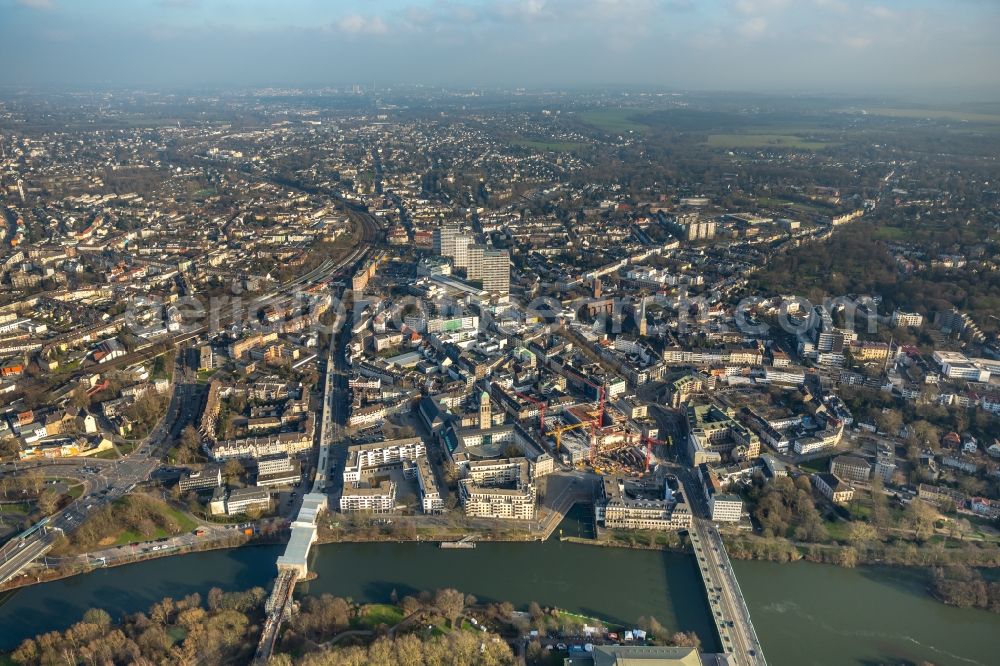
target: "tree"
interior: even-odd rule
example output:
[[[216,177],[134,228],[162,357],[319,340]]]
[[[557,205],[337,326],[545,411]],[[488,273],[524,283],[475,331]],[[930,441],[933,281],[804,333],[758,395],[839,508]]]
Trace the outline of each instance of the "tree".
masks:
[[[889,519],[889,513],[887,503],[887,499],[884,492],[882,479],[878,474],[872,478],[871,485],[872,508],[871,521],[877,530],[884,530],[888,527]]]
[[[93,608],[86,611],[83,615],[83,621],[87,623],[93,624],[105,629],[109,628],[112,622],[112,618],[108,612],[102,609],[97,608]]]
[[[421,609],[421,604],[417,599],[412,596],[406,596],[401,600],[400,606],[405,616],[409,616]]]
[[[646,617],[644,616],[639,618],[638,623],[640,627],[647,632],[647,639],[657,645],[664,645],[671,640],[667,631],[659,621],[654,616]]]
[[[886,433],[891,436],[896,436],[902,425],[902,415],[898,410],[892,409],[884,409],[877,415],[876,420],[879,430]]]
[[[223,474],[227,481],[231,484],[241,478],[245,471],[242,463],[237,459],[233,458],[226,462],[223,468]]]
[[[423,647],[418,637],[412,634],[405,634],[396,638],[393,645],[395,654],[395,663],[401,666],[420,666],[424,663],[423,654]]]
[[[871,524],[861,521],[853,521],[850,525],[848,532],[849,539],[854,546],[858,546],[863,545],[877,538],[877,533],[875,529]]]
[[[54,513],[58,506],[58,501],[59,497],[56,492],[51,489],[45,489],[39,496],[37,502],[38,508],[43,514],[48,515]]]
[[[221,606],[224,594],[222,590],[217,587],[212,587],[207,594],[207,605],[210,610],[214,611],[220,608]]]
[[[925,540],[930,537],[934,530],[934,524],[937,518],[937,513],[932,507],[922,500],[914,499],[908,505],[906,511],[906,518],[907,522],[919,540]]]
[[[464,595],[460,592],[452,588],[437,590],[434,596],[434,606],[436,610],[454,626],[455,621],[464,609]]]
[[[695,632],[675,632],[670,639],[670,643],[675,646],[682,647],[689,647],[700,648],[700,640]]]

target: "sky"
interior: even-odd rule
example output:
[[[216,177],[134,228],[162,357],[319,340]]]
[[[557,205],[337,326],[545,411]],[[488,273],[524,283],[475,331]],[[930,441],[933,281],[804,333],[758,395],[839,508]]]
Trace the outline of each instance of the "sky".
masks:
[[[382,87],[401,83],[454,86],[565,88],[617,85],[653,88],[774,92],[953,95],[970,99],[1000,99],[1000,0],[0,0],[0,85],[86,88],[123,86],[152,88],[338,85],[357,83]]]

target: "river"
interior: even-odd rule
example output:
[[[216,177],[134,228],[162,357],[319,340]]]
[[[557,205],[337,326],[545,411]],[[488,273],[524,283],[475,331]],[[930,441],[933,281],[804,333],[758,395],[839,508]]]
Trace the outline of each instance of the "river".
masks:
[[[317,547],[312,566],[319,576],[303,592],[328,592],[362,601],[386,601],[394,589],[401,596],[420,590],[451,586],[484,600],[508,600],[524,608],[531,600],[629,625],[642,615],[653,615],[670,629],[696,631],[710,650],[717,644],[693,558],[682,554],[592,547],[551,540],[545,543],[489,543],[472,550],[442,550],[430,544],[404,543],[334,544]],[[948,665],[995,664],[1000,615],[947,607],[925,596],[925,576],[918,571],[882,568],[842,569],[824,565],[735,562],[735,568],[768,659],[773,666],[801,666],[811,664],[887,664],[926,660]],[[89,607],[103,607],[114,617],[144,609],[165,595],[177,598],[194,591],[204,595],[213,585],[230,591],[270,583],[279,546],[267,546],[163,558],[22,589],[0,600],[0,649],[10,649],[26,636],[69,626]]]

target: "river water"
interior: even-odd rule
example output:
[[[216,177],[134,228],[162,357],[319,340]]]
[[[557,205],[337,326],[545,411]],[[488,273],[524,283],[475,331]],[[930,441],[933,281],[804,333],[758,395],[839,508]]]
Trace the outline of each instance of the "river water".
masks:
[[[476,595],[482,601],[507,600],[522,608],[532,601],[631,625],[642,615],[653,615],[668,628],[697,632],[708,650],[718,646],[693,558],[682,554],[583,546],[551,540],[544,543],[490,543],[471,550],[442,550],[431,544],[405,543],[337,544],[317,547],[312,565],[318,576],[303,592],[328,592],[362,601],[386,601],[394,589],[400,595],[448,586]],[[924,660],[955,666],[1000,664],[1000,615],[947,607],[925,596],[926,577],[918,571],[883,568],[842,569],[824,565],[735,562],[735,568],[769,663],[776,666],[919,663]],[[204,595],[213,585],[231,591],[271,583],[280,546],[209,552],[149,561],[22,589],[0,600],[0,649],[10,649],[26,636],[71,625],[90,607],[105,607],[114,617],[144,609],[160,598],[198,592]]]

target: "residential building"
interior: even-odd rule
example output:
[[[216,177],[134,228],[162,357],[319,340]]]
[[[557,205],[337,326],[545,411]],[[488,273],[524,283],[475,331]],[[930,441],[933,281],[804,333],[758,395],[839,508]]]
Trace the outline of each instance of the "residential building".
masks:
[[[444,509],[443,498],[432,468],[426,457],[421,457],[416,460],[416,476],[418,483],[422,511],[426,514],[432,514],[441,513]]]
[[[349,446],[343,477],[345,485],[359,482],[366,476],[377,470],[389,467],[402,467],[403,461],[416,461],[419,457],[426,457],[426,447],[420,436],[401,439],[355,445]]]
[[[923,323],[923,315],[916,313],[911,313],[895,310],[891,317],[891,322],[893,326],[898,328],[905,327],[920,327]]]
[[[345,484],[340,501],[340,511],[344,513],[356,512],[387,513],[395,509],[396,482],[383,480],[375,488],[366,483],[350,484]]]
[[[471,517],[478,517],[523,520],[532,520],[535,514],[535,489],[530,476],[530,465],[528,460],[524,458],[505,459],[468,462],[467,476],[459,482],[459,493],[466,514]]]

